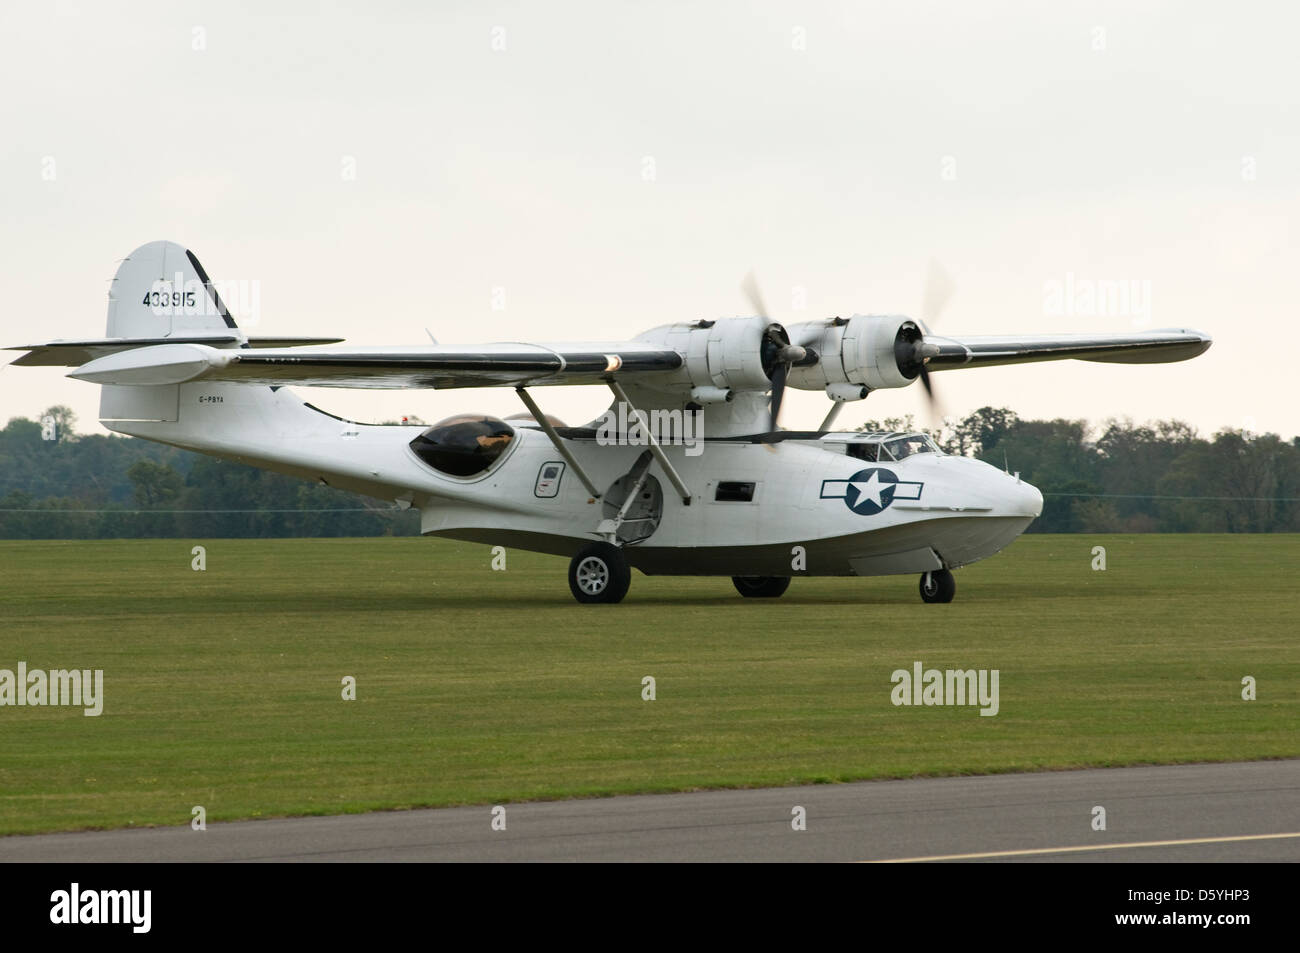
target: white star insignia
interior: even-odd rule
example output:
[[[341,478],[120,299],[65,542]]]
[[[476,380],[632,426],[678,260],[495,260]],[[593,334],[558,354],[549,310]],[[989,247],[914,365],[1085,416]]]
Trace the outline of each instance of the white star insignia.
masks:
[[[873,471],[867,481],[854,481],[850,483],[857,490],[858,494],[854,507],[866,500],[870,500],[876,507],[881,508],[881,494],[885,487],[879,480],[878,471]]]

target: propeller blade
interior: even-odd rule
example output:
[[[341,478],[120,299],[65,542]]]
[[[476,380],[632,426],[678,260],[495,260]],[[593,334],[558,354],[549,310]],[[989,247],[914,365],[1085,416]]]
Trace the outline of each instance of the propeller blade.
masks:
[[[770,411],[769,432],[775,432],[777,428],[777,423],[783,397],[789,365],[783,362],[775,368],[772,377],[772,395],[770,403]]]
[[[925,394],[927,409],[931,419],[931,423],[941,429],[945,416],[943,406],[932,384],[928,370],[923,365],[918,376]]]
[[[931,258],[928,263],[923,290],[921,325],[925,334],[929,334],[932,326],[936,325],[955,291],[955,281],[935,258]],[[942,407],[924,363],[922,362],[918,376],[925,394],[929,412],[932,420],[937,422],[943,419]],[[916,345],[916,355],[924,361],[928,350],[923,337]]]
[[[931,258],[928,264],[923,291],[922,314],[922,323],[927,333],[933,325],[937,323],[955,290],[955,283],[951,277],[936,259]]]
[[[751,307],[756,315],[765,319],[769,319],[769,312],[766,306],[753,271],[750,271],[746,276],[741,285],[741,289]]]
[[[787,379],[791,366],[807,366],[817,363],[820,358],[815,349],[791,343],[786,331],[774,322],[766,329],[764,345],[765,349],[764,367],[771,367],[771,396],[769,406],[769,431],[776,432]],[[769,312],[755,276],[751,270],[742,282],[741,289],[750,306],[757,316],[770,321]]]

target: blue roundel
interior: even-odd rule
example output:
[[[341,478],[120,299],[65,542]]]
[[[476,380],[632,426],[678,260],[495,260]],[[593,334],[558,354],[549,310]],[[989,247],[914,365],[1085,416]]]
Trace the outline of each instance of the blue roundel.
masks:
[[[821,499],[842,499],[847,507],[856,514],[866,516],[874,515],[889,507],[896,499],[920,499],[923,483],[911,481],[900,481],[892,470],[881,467],[871,467],[859,471],[848,478],[822,480]]]
[[[893,472],[884,468],[868,468],[855,473],[848,482],[845,494],[845,502],[851,510],[862,515],[871,515],[881,512],[889,506],[893,500],[898,480]]]

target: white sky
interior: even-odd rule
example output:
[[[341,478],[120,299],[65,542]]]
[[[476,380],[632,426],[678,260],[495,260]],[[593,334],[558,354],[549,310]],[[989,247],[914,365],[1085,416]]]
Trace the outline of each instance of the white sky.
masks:
[[[753,267],[776,319],[789,323],[847,313],[918,313],[927,260],[938,258],[958,287],[937,331],[953,334],[1134,329],[1135,317],[1046,315],[1046,282],[1083,279],[1151,282],[1150,328],[1188,325],[1215,336],[1208,354],[1185,364],[1131,368],[1070,362],[936,375],[947,412],[959,415],[985,404],[1010,406],[1026,417],[1182,417],[1207,434],[1224,425],[1294,435],[1300,427],[1284,357],[1300,292],[1300,67],[1295,49],[1300,7],[1279,3],[437,3],[86,3],[0,6],[0,345],[103,335],[108,281],[122,256],[150,239],[173,239],[194,250],[213,278],[260,282],[260,334],[338,335],[358,344],[420,344],[428,327],[444,344],[518,340],[624,339],[656,324],[745,313],[739,282]],[[521,409],[512,391],[380,392],[305,391],[318,406],[366,421],[414,413],[430,420],[464,409],[510,414]],[[0,370],[0,422],[65,402],[77,411],[82,432],[97,431],[98,387],[64,378],[62,369]],[[546,410],[574,423],[594,417],[610,400],[603,388],[552,388],[538,394]],[[842,413],[839,424],[921,411],[919,387],[877,393]],[[820,395],[791,393],[782,424],[815,427],[827,405]],[[806,288],[807,311],[793,311],[793,288]],[[356,180],[341,176],[343,156],[356,157]],[[505,288],[505,310],[492,310],[492,288]],[[655,180],[643,179],[644,157],[654,157]],[[956,179],[942,177],[944,156],[953,157]]]

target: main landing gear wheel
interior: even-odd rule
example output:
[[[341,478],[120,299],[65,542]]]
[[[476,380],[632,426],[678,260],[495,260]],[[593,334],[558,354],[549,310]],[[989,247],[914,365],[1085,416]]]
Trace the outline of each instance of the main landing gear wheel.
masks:
[[[568,573],[570,588],[576,600],[583,604],[618,603],[624,598],[630,586],[631,570],[626,558],[621,549],[607,542],[597,542],[583,547],[571,560]]]
[[[790,584],[790,577],[753,577],[737,576],[732,578],[733,583],[738,592],[744,597],[751,598],[777,598],[784,594]]]
[[[923,573],[920,578],[919,591],[924,603],[948,603],[952,601],[955,593],[955,582],[951,571],[944,569]]]

